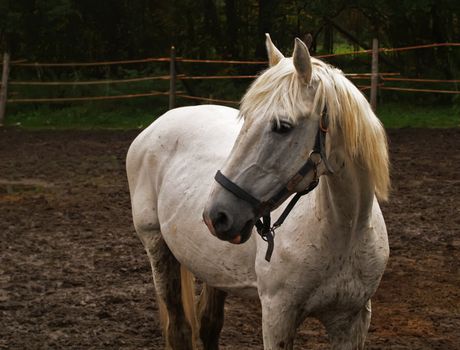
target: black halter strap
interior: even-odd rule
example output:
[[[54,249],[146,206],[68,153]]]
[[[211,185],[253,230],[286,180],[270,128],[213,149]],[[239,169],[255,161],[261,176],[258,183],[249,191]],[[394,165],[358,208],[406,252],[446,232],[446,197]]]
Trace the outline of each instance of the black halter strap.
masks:
[[[218,170],[215,176],[215,180],[223,187],[227,190],[232,193],[237,197],[249,203],[254,207],[259,207],[261,203],[260,201],[247,192],[231,181],[226,177]]]
[[[305,163],[280,191],[266,201],[262,202],[240,187],[225,176],[218,170],[215,176],[215,180],[223,187],[237,197],[249,203],[253,207],[256,214],[259,218],[256,222],[255,225],[259,234],[268,244],[267,250],[265,258],[269,262],[274,249],[274,244],[275,230],[282,224],[301,197],[315,189],[319,182],[317,175],[317,166],[323,161],[329,173],[333,172],[327,160],[325,152],[325,140],[328,129],[329,119],[325,108],[320,119],[318,131],[316,135],[314,148]],[[294,193],[297,186],[310,171],[314,171],[314,179],[305,190],[296,193],[275,223],[271,226],[271,221],[270,212],[292,194]],[[319,161],[315,162],[312,158],[313,153],[319,155]]]

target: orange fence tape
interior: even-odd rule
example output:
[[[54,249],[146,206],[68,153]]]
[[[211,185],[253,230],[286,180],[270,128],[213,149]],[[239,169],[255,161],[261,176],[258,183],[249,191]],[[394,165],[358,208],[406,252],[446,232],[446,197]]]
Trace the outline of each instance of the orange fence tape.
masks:
[[[197,80],[218,79],[254,79],[258,77],[257,75],[227,75],[223,76],[178,76],[177,80]],[[344,75],[352,79],[369,79],[373,73],[346,73]],[[401,73],[379,73],[379,76],[383,77],[384,76],[395,76]]]
[[[343,74],[351,80],[362,80],[366,79],[367,80],[371,79],[372,75],[372,73],[351,73],[347,74]],[[401,73],[380,73],[378,74],[379,78],[383,79],[383,77],[390,76],[397,76]]]
[[[159,80],[169,80],[171,76],[167,75],[158,76],[134,78],[110,80],[84,81],[51,81],[47,82],[37,81],[10,81],[8,85],[20,85],[25,86],[29,85],[36,86],[57,86],[64,85],[62,86],[71,85],[99,85],[116,84],[137,82]],[[225,79],[252,79],[257,78],[257,75],[236,75],[214,76],[187,76],[182,74],[176,76],[176,79],[181,80],[202,80]],[[352,79],[368,79],[371,77],[371,73],[349,73],[344,75]],[[388,76],[399,75],[399,73],[380,73],[380,77]]]
[[[209,102],[213,102],[229,104],[233,104],[238,105],[239,103],[239,101],[226,100],[222,99],[209,98],[186,95],[179,94],[177,97],[186,98],[184,99],[199,100]]]
[[[399,87],[395,87],[381,86],[383,87],[379,87],[379,89],[386,90],[402,91],[411,92],[419,92],[438,93],[456,94],[460,94],[460,91],[450,90],[442,90],[426,89],[406,88]]]
[[[199,59],[194,59],[178,58],[177,60],[178,62],[195,63],[203,63],[224,64],[237,64],[258,65],[264,65],[268,64],[268,61],[250,61],[230,60],[219,60]]]
[[[68,85],[72,86],[77,85],[99,85],[116,84],[138,82],[158,80],[169,80],[171,76],[167,75],[162,76],[147,77],[111,80],[83,81],[61,81],[63,82],[55,81],[46,82],[36,81],[11,81],[7,84],[12,85],[17,85],[26,86],[30,85],[35,86],[64,86]],[[180,75],[176,75],[176,79],[181,80],[197,80],[220,79],[252,79],[257,77],[256,75],[222,76],[186,76],[182,74]]]
[[[34,63],[12,61],[10,65],[26,67],[68,67],[109,65],[141,63],[158,62],[170,62],[170,57],[160,57],[158,58],[149,58],[134,60],[103,61],[99,62],[91,62],[81,63],[77,62],[65,63],[40,63],[36,62]],[[176,60],[177,62],[194,63],[232,64],[263,65],[267,64],[267,61],[263,61],[223,60],[195,59],[190,59],[178,57]],[[460,46],[460,43],[434,43],[432,44],[428,44],[402,47],[398,48],[379,48],[379,52],[392,52],[403,51],[426,48],[443,47],[456,47]],[[371,49],[364,50],[349,52],[332,54],[320,55],[314,56],[318,58],[323,58],[339,56],[372,53]]]
[[[165,57],[158,58],[149,58],[134,60],[126,60],[80,63],[76,62],[68,63],[28,63],[23,60],[11,62],[12,66],[33,67],[81,67],[155,62],[169,62],[171,58]],[[56,98],[30,98],[8,99],[7,103],[63,102],[124,99],[142,97],[166,95],[170,92],[160,92],[154,91],[149,93],[108,96],[82,97]],[[161,76],[110,80],[61,82],[55,81],[48,82],[26,81],[10,81],[9,84],[14,85],[46,85],[50,86],[69,85],[83,85],[116,84],[155,80],[168,80],[171,78],[167,75]],[[400,74],[398,73],[380,73],[379,76],[382,81],[432,82],[441,83],[460,83],[460,80],[421,79],[415,78],[392,77]],[[191,59],[178,57],[177,62],[195,63],[236,64],[242,64],[265,65],[267,61],[211,60]],[[396,48],[380,48],[378,52],[395,52],[426,48],[443,47],[459,47],[460,43],[437,43],[431,44],[411,46]],[[175,78],[179,80],[235,79],[252,79],[257,77],[256,75],[192,76],[179,75]],[[440,90],[394,87],[383,86],[379,85],[380,89],[385,90],[438,93],[460,94],[460,91],[452,90]],[[238,101],[192,96],[178,93],[177,97],[188,99],[229,104],[239,104]],[[369,53],[373,50],[362,50],[352,52],[315,56],[319,58]],[[345,75],[351,79],[369,79],[372,73],[350,73]],[[371,87],[367,86],[357,85],[360,90],[367,90]]]
[[[61,82],[57,81],[48,82],[28,81],[11,81],[7,84],[12,85],[30,85],[41,86],[39,85],[48,86],[71,85],[98,85],[113,84],[126,83],[146,81],[161,80],[169,80],[171,76],[167,75],[162,76],[146,77],[112,80],[108,80],[86,81],[65,81]],[[177,78],[180,79],[183,75],[177,75]]]
[[[199,80],[218,79],[250,79],[257,78],[257,75],[237,75],[231,76],[233,75],[228,75],[226,76],[187,76],[179,77],[176,79],[183,80]]]
[[[396,48],[379,48],[378,51],[386,53],[389,52],[407,51],[410,50],[426,48],[443,47],[456,47],[460,46],[460,43],[437,43],[433,44],[419,45]],[[340,56],[352,55],[363,54],[367,54],[372,53],[372,49],[365,50],[355,51],[349,52],[332,54],[328,54],[315,56],[317,58],[324,58]]]
[[[460,83],[460,80],[449,80],[431,79],[411,78],[403,78],[405,77],[398,78],[386,77],[382,76],[381,79],[385,81],[400,81],[405,82],[403,81],[412,82],[420,82],[439,83]]]
[[[332,54],[316,55],[313,57],[318,58],[325,58],[341,56],[352,55],[363,54],[372,53],[372,50],[370,49],[366,50],[364,50],[348,52]]]
[[[16,60],[10,61],[10,65],[18,64],[19,63],[24,63],[28,61],[25,59],[20,59]],[[1,66],[1,62],[0,64]]]
[[[134,60],[127,60],[109,61],[91,62],[87,62],[79,63],[81,62],[58,63],[41,63],[37,62],[31,63],[21,63],[23,62],[18,63],[14,62],[11,63],[12,66],[31,67],[76,67],[101,66],[110,65],[131,64],[138,63],[161,62],[169,62],[171,58],[164,57],[159,58],[149,58]]]
[[[418,49],[426,48],[443,47],[460,47],[460,43],[434,43],[432,44],[416,45],[397,48],[380,48],[379,51],[388,52],[394,52],[411,50]]]
[[[123,95],[107,96],[85,97],[61,98],[42,98],[20,99],[8,99],[6,103],[31,103],[52,102],[71,102],[86,101],[105,100],[128,99],[133,98],[154,96],[167,95],[170,93],[168,92],[150,92],[152,93],[133,94]]]

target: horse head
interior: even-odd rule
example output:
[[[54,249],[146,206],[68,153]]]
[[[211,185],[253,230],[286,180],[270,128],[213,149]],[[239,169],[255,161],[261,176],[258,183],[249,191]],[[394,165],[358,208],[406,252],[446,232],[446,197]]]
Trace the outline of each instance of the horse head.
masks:
[[[388,160],[385,134],[381,124],[361,92],[337,69],[321,61],[311,57],[307,47],[300,39],[296,38],[292,57],[286,59],[267,36],[266,43],[270,67],[254,81],[241,101],[240,116],[245,121],[224,167],[218,172],[203,214],[203,218],[211,233],[221,239],[236,243],[243,243],[249,238],[255,224],[260,232],[265,230],[259,222],[259,218],[266,217],[294,193],[304,193],[313,188],[321,176],[342,169],[346,163],[356,165],[369,173],[369,179],[375,186],[375,191],[378,197],[385,199],[389,187]]]
[[[321,131],[326,132],[324,103],[317,98],[318,80],[312,77],[313,68],[310,55],[306,46],[301,40],[296,39],[292,58],[285,58],[275,46],[267,34],[266,43],[270,66],[252,85],[243,98],[240,115],[245,121],[231,153],[219,174],[223,180],[217,182],[212,190],[203,215],[210,231],[219,238],[236,243],[243,243],[249,238],[255,223],[262,216],[275,209],[293,193],[303,191],[320,176],[328,172],[326,151],[321,148],[326,146],[320,143],[319,136]],[[224,181],[232,184],[253,199],[244,198],[225,186]],[[312,165],[300,177],[297,172],[309,161]]]

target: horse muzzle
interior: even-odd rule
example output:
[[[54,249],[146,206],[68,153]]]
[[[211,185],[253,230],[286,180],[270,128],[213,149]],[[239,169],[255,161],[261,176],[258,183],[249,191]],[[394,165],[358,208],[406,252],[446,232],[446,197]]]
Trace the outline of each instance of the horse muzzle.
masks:
[[[241,219],[245,215],[239,215],[228,211],[221,207],[213,205],[206,207],[203,213],[203,219],[211,234],[222,240],[235,244],[241,244],[245,242],[250,238],[255,222],[255,218],[248,218],[246,221],[236,220],[236,218]]]

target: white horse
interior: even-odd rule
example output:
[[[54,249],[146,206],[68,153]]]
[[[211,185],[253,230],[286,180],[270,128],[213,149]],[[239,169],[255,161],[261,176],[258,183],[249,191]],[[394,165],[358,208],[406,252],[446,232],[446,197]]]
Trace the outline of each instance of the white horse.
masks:
[[[157,296],[166,317],[163,323],[167,347],[185,350],[199,345],[207,349],[217,349],[219,334],[223,324],[223,306],[227,292],[261,299],[264,349],[292,349],[296,330],[307,316],[318,318],[325,326],[333,349],[362,349],[371,319],[371,298],[378,286],[389,256],[387,232],[377,199],[386,200],[389,188],[388,152],[384,129],[364,97],[340,71],[310,56],[307,47],[296,38],[293,58],[285,58],[266,35],[270,67],[256,79],[243,98],[240,112],[230,108],[212,105],[180,108],[167,112],[141,133],[131,145],[127,158],[127,169],[135,228],[150,259]],[[296,192],[302,192],[319,178],[319,185],[311,193],[301,198],[276,233],[271,261],[266,261],[267,243],[255,232],[254,224],[270,211],[276,218],[284,211],[286,198]],[[195,317],[190,279],[182,265],[205,283]],[[222,175],[217,183],[213,177],[220,168]],[[242,192],[262,204],[252,203]],[[265,239],[272,232],[264,227]]]

